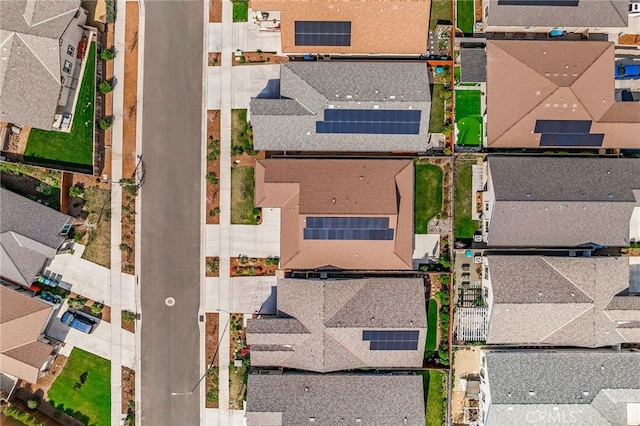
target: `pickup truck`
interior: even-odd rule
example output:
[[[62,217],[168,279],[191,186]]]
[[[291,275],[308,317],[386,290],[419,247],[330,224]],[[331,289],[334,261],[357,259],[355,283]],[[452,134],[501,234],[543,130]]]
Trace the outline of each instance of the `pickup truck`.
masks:
[[[61,322],[67,325],[84,333],[88,334],[92,332],[94,327],[97,324],[93,320],[73,310],[68,310],[61,316]]]
[[[640,64],[617,64],[615,67],[615,79],[636,79],[640,78]]]

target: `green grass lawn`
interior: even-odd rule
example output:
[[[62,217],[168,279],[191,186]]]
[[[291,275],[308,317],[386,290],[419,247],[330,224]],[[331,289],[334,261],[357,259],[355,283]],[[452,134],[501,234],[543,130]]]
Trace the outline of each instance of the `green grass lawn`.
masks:
[[[428,314],[427,321],[428,319],[427,328],[427,335],[425,349],[427,351],[432,351],[436,350],[437,346],[438,315],[438,310],[437,303],[435,299],[430,299],[429,301],[427,314]]]
[[[255,188],[254,181],[254,167],[233,167],[231,170],[231,224],[245,224],[254,225],[258,223],[256,212],[254,204],[254,192]]]
[[[451,0],[433,0],[431,3],[430,30],[434,30],[439,21],[443,23],[451,23],[452,16],[451,15],[451,7],[452,5]]]
[[[473,160],[458,160],[455,162],[454,175],[456,176],[454,188],[454,238],[472,238],[478,227],[478,221],[472,220],[472,202],[474,195],[472,192],[472,165],[476,162]]]
[[[61,374],[57,377],[48,393],[48,399],[53,407],[79,420],[88,426],[109,426],[111,410],[110,389],[110,361],[76,348],[71,353],[70,357]],[[81,376],[85,376],[85,382],[78,388],[82,380]]]
[[[232,1],[233,7],[233,22],[248,22],[248,0],[242,1]]]
[[[247,109],[232,109],[231,140],[231,151],[232,155],[240,155],[245,152],[251,155],[258,154],[253,149],[252,130],[247,122]]]
[[[443,372],[435,370],[429,370],[428,388],[425,388],[426,394],[426,417],[425,426],[440,426],[444,423],[445,411],[445,395],[446,391],[445,386],[446,374]]]
[[[444,91],[444,84],[433,84],[435,85],[430,85],[431,89],[431,104],[429,128],[429,133],[441,133],[444,129],[444,100],[441,95]]]
[[[441,211],[442,205],[442,181],[443,173],[441,168],[435,165],[429,164],[415,165],[415,191],[414,210],[415,234],[426,234],[428,221],[434,217]]]
[[[91,43],[73,119],[72,128],[70,133],[37,129],[31,129],[24,155],[25,162],[31,162],[35,164],[49,165],[54,167],[91,170],[93,161],[94,100],[95,86],[95,62],[96,50],[95,43]]]
[[[474,0],[457,0],[457,17],[456,26],[466,35],[472,35],[473,33],[475,21],[474,10]]]
[[[454,66],[454,80],[457,85],[460,81],[461,77],[461,70],[460,66],[456,66],[455,68]]]
[[[465,145],[480,146],[482,143],[482,129],[481,104],[481,92],[478,90],[455,90],[455,120],[459,131],[456,142],[459,145]]]

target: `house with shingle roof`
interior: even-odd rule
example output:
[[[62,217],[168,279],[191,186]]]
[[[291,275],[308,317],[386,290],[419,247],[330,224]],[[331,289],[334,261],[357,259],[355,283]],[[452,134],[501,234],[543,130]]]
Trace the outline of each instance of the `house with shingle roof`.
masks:
[[[254,98],[250,104],[250,118],[253,131],[255,149],[269,151],[362,152],[425,152],[430,148],[429,125],[431,100],[427,66],[423,63],[396,62],[290,62],[280,64],[280,97],[276,99]]]
[[[29,287],[41,272],[47,263],[52,260],[68,239],[67,237],[73,218],[46,206],[14,193],[4,188],[0,188],[0,275],[5,281],[25,287]]]
[[[586,41],[488,40],[486,45],[487,57],[487,128],[486,147],[491,148],[589,149],[612,148],[640,148],[640,103],[622,101],[616,97],[614,72],[615,68],[615,46],[612,42]],[[584,1],[585,4],[608,3],[605,1]]]
[[[383,2],[368,0],[348,0],[338,3],[328,0],[291,1],[287,0],[250,0],[250,7],[256,14],[269,13],[268,19],[276,18],[278,22],[277,29],[281,34],[281,49],[284,54],[379,55],[389,55],[418,56],[426,53],[427,46],[431,0],[390,0]],[[267,27],[267,23],[256,20],[255,24],[262,28]],[[249,22],[254,20],[251,16]]]
[[[51,317],[53,309],[51,305],[0,285],[0,345],[0,370],[4,373],[27,381],[34,384],[52,360],[54,348],[42,340],[43,332]]]
[[[47,130],[51,130],[59,109],[64,109],[68,102],[74,103],[69,98],[79,84],[78,78],[81,62],[78,58],[78,50],[87,16],[86,11],[80,7],[80,0],[13,0],[0,2],[0,112],[0,122],[10,123]]]
[[[572,257],[517,255],[498,255],[488,254],[483,260],[485,266],[482,283],[489,315],[489,321],[486,342],[491,345],[546,345],[560,347],[600,347],[640,342],[640,257]]]
[[[628,0],[623,0],[482,0],[483,20],[483,31],[488,32],[525,32],[548,33],[553,29],[562,29],[568,32],[581,33],[586,31],[594,33],[613,33],[624,30],[628,25]]]
[[[424,281],[420,278],[371,278],[340,280],[311,280],[287,278],[278,280],[277,291],[277,316],[249,319],[247,323],[247,342],[251,349],[251,365],[259,367],[278,367],[318,372],[322,373],[363,368],[420,368],[423,362],[426,333],[426,318]]]
[[[255,207],[281,208],[280,265],[281,269],[309,269],[324,268],[360,270],[413,270],[413,225],[414,169],[412,161],[403,159],[369,160],[334,159],[264,159],[257,161],[255,171]]]
[[[360,374],[349,373],[331,374],[298,374],[249,375],[247,389],[245,420],[248,426],[297,426],[309,424],[334,425],[348,424],[386,426],[398,425],[421,426],[425,423],[424,391],[421,376],[410,373]]]
[[[599,246],[626,247],[640,239],[640,159],[626,158],[501,156],[488,156],[484,169],[486,180],[483,196],[483,237],[489,248],[578,247],[587,249]]]
[[[483,424],[494,426],[565,424],[608,426],[626,426],[640,423],[640,381],[637,376],[640,369],[640,352],[635,351],[575,350],[483,350],[481,354],[481,405]]]

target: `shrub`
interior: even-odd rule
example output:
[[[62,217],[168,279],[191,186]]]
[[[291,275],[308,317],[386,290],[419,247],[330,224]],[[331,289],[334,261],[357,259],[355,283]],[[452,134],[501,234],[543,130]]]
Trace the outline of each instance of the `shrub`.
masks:
[[[210,273],[214,273],[218,271],[219,265],[219,258],[215,258],[212,260],[207,262],[207,269]]]
[[[18,408],[11,406],[3,408],[2,413],[9,417],[19,421],[21,423],[28,426],[44,426],[44,423],[39,422],[37,419],[31,416],[27,413],[22,412]]]
[[[84,193],[84,189],[82,187],[75,185],[74,185],[70,187],[69,192],[70,197],[75,198],[75,197],[79,197]]]
[[[217,216],[220,212],[220,208],[218,207],[213,208],[215,209],[210,210],[209,215],[211,217],[213,217]]]
[[[105,117],[98,120],[98,122],[99,128],[102,130],[106,130],[110,128],[112,123],[112,121],[110,117]]]
[[[206,397],[207,402],[211,403],[215,403],[218,402],[218,390],[216,389],[210,389]]]
[[[219,180],[216,173],[214,172],[208,172],[206,176],[207,181],[212,185],[216,186],[219,182]]]
[[[38,401],[34,399],[31,399],[27,401],[27,405],[29,409],[33,410],[36,409],[39,403]]]
[[[109,61],[114,59],[116,55],[116,54],[112,47],[111,49],[102,49],[100,53],[101,60],[102,59],[106,61]]]
[[[136,319],[136,314],[133,312],[127,310],[123,310],[121,314],[122,321],[124,322],[131,323],[135,321]]]
[[[103,94],[106,94],[112,91],[113,90],[113,86],[112,85],[108,80],[105,80],[101,82],[98,87],[99,92]]]
[[[91,311],[93,315],[98,315],[102,312],[104,305],[101,304],[96,302],[91,307]]]
[[[111,24],[115,23],[116,19],[116,0],[106,0],[106,21]]]

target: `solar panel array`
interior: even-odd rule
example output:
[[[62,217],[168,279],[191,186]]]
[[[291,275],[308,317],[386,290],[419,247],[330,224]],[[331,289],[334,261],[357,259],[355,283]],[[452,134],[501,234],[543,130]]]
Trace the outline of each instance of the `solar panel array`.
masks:
[[[416,350],[418,347],[419,332],[411,330],[393,330],[389,331],[385,330],[363,330],[363,341],[370,341],[370,350]]]
[[[420,126],[421,110],[386,110],[374,109],[370,110],[352,109],[324,109],[324,121],[320,121],[316,122],[316,133],[324,134],[329,133],[366,134],[419,134]]]
[[[529,6],[578,6],[580,0],[498,0],[498,4],[501,5]]]
[[[540,146],[550,147],[552,146],[575,147],[594,147],[601,146],[604,138],[604,134],[590,134],[592,120],[536,120],[534,131],[536,133],[541,133]]]
[[[347,21],[295,21],[295,30],[294,41],[296,46],[350,46],[351,42],[351,22]]]
[[[389,217],[307,217],[306,222],[306,226],[302,233],[305,240],[393,240],[394,230],[389,228]]]

